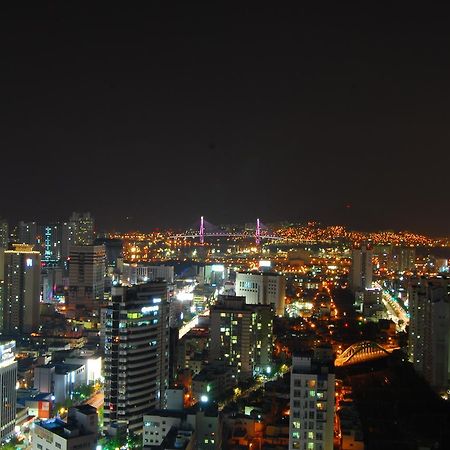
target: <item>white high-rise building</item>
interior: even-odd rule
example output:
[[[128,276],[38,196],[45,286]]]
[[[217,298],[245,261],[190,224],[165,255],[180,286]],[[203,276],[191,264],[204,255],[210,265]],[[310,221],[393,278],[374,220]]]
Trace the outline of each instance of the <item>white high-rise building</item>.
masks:
[[[280,316],[284,316],[285,296],[285,279],[281,274],[266,272],[238,272],[236,276],[235,291],[237,296],[246,296],[246,304],[253,304],[274,305],[274,310],[276,315]]]
[[[335,378],[331,365],[314,359],[312,352],[304,355],[293,356],[291,373],[290,406],[289,450],[333,450],[335,391]]]
[[[40,278],[41,267],[40,260],[40,253],[32,250],[33,246],[26,244],[14,244],[14,250],[8,250],[4,252],[5,261],[4,272],[4,283],[5,293],[3,301],[3,330],[4,334],[24,334],[33,332],[37,330],[39,326]]]
[[[15,341],[10,341],[6,342],[0,342],[0,442],[11,436],[14,432],[16,420],[16,394],[17,372],[17,364],[14,353],[15,349]]]
[[[418,373],[424,377],[433,388],[439,391],[448,389],[449,362],[450,305],[449,300],[449,292],[450,284],[448,279],[438,278],[427,279],[423,278],[415,278],[410,281],[408,288],[409,313],[410,313],[408,354],[410,361]]]
[[[125,432],[142,432],[143,417],[150,409],[166,407],[165,392],[168,387],[169,371],[169,314],[167,285],[164,281],[127,287],[113,287],[111,300],[106,311],[104,328],[105,344],[105,410],[104,421],[105,431],[110,434],[119,429]]]
[[[367,244],[362,244],[354,247],[352,250],[352,263],[349,278],[350,287],[354,293],[359,292],[363,292],[364,290],[372,287],[373,269],[372,259],[373,253],[371,246]]]

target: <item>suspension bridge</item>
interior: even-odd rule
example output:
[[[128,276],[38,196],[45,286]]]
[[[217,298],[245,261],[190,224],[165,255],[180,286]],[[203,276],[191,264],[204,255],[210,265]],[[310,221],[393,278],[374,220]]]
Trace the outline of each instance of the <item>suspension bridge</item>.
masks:
[[[221,229],[205,220],[202,215],[195,229],[187,232],[170,236],[175,239],[199,239],[200,244],[204,244],[205,238],[210,237],[214,238],[219,237],[248,238],[254,239],[256,245],[260,245],[263,239],[272,240],[281,240],[284,238],[270,233],[265,225],[259,219],[256,219],[255,227],[255,231],[250,232],[246,231],[240,232],[231,232]]]
[[[399,348],[399,347],[386,348],[372,341],[364,341],[353,344],[349,347],[340,355],[335,359],[335,366],[347,366],[366,362],[372,360],[386,357],[390,355],[392,351]]]

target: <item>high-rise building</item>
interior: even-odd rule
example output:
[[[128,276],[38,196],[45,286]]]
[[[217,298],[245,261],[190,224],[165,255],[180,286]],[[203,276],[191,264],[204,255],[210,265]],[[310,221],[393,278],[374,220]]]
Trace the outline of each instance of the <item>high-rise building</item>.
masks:
[[[80,405],[69,409],[68,418],[66,422],[58,418],[35,422],[32,434],[32,450],[76,450],[78,449],[93,450],[97,449],[98,435],[98,417],[96,408],[89,405]]]
[[[8,248],[9,238],[9,230],[8,223],[5,219],[0,219],[0,248]]]
[[[112,298],[108,305],[105,317],[105,405],[104,424],[106,433],[114,434],[114,429],[129,432],[141,432],[143,427],[143,417],[150,409],[165,407],[165,392],[168,387],[169,369],[169,314],[167,285],[164,281],[127,287],[112,287]]]
[[[408,295],[410,319],[409,328],[409,342],[408,349],[409,359],[418,373],[423,376],[435,390],[447,390],[449,367],[449,343],[450,313],[449,292],[450,284],[448,279],[438,278],[427,279],[423,278],[415,278],[410,281],[408,288]]]
[[[74,227],[74,244],[79,246],[84,245],[92,245],[94,238],[94,219],[89,212],[85,213],[81,213],[73,212],[68,222],[72,222]]]
[[[48,224],[42,226],[42,243],[41,247],[42,251],[42,261],[47,264],[51,265],[56,264],[61,260],[61,229],[60,224],[56,223]]]
[[[274,310],[277,316],[284,316],[285,294],[285,278],[280,274],[268,272],[238,272],[236,275],[235,291],[237,296],[245,296],[247,304],[253,304],[274,305]]]
[[[354,293],[359,292],[363,292],[364,290],[372,287],[373,266],[372,263],[372,249],[370,245],[366,244],[356,245],[352,250],[352,263],[349,278],[350,287]]]
[[[90,245],[84,246],[72,246],[70,250],[69,269],[69,290],[68,305],[70,309],[93,311],[98,311],[104,298],[105,268],[105,249],[103,245],[98,246]]]
[[[14,249],[5,251],[4,285],[5,293],[3,303],[3,332],[6,334],[23,334],[30,333],[37,330],[39,326],[40,279],[40,272],[41,268],[40,259],[40,253],[32,250],[33,246],[26,244],[14,244]]]
[[[70,250],[73,245],[75,245],[75,225],[71,222],[64,222],[60,224],[61,234],[61,259],[66,262],[70,255]]]
[[[219,296],[218,302],[210,308],[210,361],[220,360],[225,361],[235,369],[239,380],[246,380],[260,373],[270,373],[272,361],[273,339],[272,329],[273,309],[271,305],[246,304],[244,296]]]
[[[291,372],[290,405],[289,450],[297,449],[302,450],[333,450],[334,422],[335,387],[335,376],[332,372],[332,365],[315,359],[312,352],[306,354],[293,356]]]
[[[29,244],[32,245],[36,245],[37,241],[38,231],[38,226],[36,222],[28,222],[20,221],[17,228],[18,240],[19,243]]]
[[[17,363],[15,360],[15,341],[8,341],[6,342],[0,342],[0,441],[2,442],[7,438],[11,436],[14,432],[16,420],[16,394],[17,372]]]

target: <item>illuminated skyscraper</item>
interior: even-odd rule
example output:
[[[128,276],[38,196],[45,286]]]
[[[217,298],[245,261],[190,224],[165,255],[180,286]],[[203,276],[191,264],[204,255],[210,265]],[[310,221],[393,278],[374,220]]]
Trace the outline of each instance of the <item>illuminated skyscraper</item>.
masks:
[[[284,316],[285,294],[285,277],[277,273],[267,272],[238,272],[236,275],[235,291],[237,296],[246,296],[246,304],[252,304],[273,305],[276,315],[280,316]]]
[[[372,260],[373,252],[371,246],[367,244],[363,244],[354,247],[352,250],[352,264],[349,279],[350,287],[354,293],[359,292],[363,292],[364,290],[372,287],[373,267]]]
[[[335,390],[335,378],[331,365],[315,360],[312,352],[304,355],[293,356],[291,372],[290,405],[289,450],[333,450]]]
[[[273,340],[272,329],[273,309],[271,305],[254,305],[246,304],[245,297],[233,296],[219,296],[218,302],[210,308],[210,361],[220,360],[226,362],[235,369],[239,380],[246,380],[260,373],[270,373],[272,361]]]
[[[0,342],[0,442],[11,436],[14,432],[16,420],[16,393],[17,371],[17,363],[15,360],[15,341],[8,341],[6,342]]]
[[[72,222],[74,227],[74,245],[92,245],[94,237],[94,219],[89,212],[85,213],[81,213],[73,212],[68,222]]]
[[[450,321],[449,280],[440,278],[427,279],[423,278],[411,279],[408,289],[410,319],[409,330],[409,340],[408,351],[409,359],[416,371],[426,379],[431,386],[437,390],[447,390],[449,367],[449,337]]]
[[[104,325],[105,347],[105,403],[104,424],[106,433],[114,434],[114,428],[129,432],[141,432],[143,427],[143,416],[152,409],[165,407],[169,375],[169,319],[167,284],[163,282],[156,282],[127,287],[113,287],[111,300],[106,311]]]
[[[40,253],[32,250],[33,246],[25,244],[14,244],[14,250],[5,250],[4,287],[5,292],[3,304],[3,333],[15,335],[30,333],[37,330],[39,326],[40,279],[40,273],[41,269],[40,260]]]

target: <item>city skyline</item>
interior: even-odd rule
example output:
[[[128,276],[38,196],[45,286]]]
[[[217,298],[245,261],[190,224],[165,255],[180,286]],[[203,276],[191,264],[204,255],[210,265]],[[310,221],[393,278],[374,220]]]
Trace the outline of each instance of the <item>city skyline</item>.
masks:
[[[181,227],[191,223],[202,214],[221,224],[261,217],[266,221],[315,219],[328,223],[341,223],[356,229],[406,229],[440,235],[447,233],[449,216],[446,169],[448,160],[448,47],[449,33],[445,5],[417,9],[391,5],[390,10],[331,4],[317,9],[312,5],[287,5],[282,9],[187,4],[176,9],[156,4],[143,9],[51,4],[46,8],[2,5],[1,38],[7,43],[1,75],[3,165],[8,168],[0,186],[11,193],[3,199],[0,215],[18,219],[41,215],[47,221],[83,208],[95,214],[100,228]],[[176,208],[165,208],[166,200],[174,201]]]

